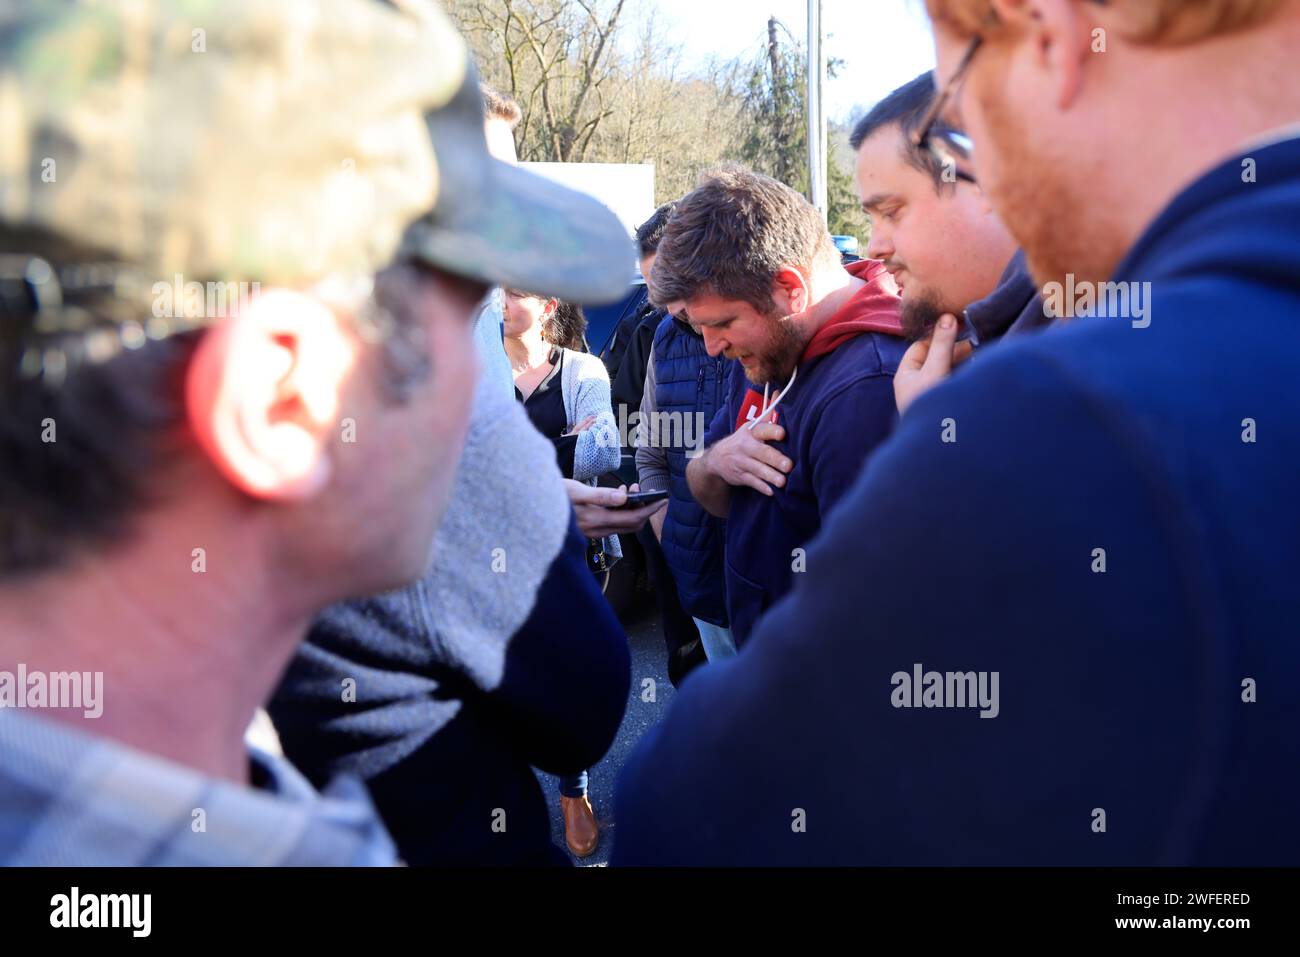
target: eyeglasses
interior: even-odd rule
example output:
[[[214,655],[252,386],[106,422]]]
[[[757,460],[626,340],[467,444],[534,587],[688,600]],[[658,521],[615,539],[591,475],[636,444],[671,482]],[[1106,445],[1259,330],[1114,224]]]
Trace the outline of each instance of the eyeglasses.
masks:
[[[918,150],[927,151],[947,170],[951,170],[958,180],[975,184],[975,177],[964,170],[962,166],[969,166],[973,158],[973,142],[965,133],[948,127],[940,121],[943,110],[963,80],[975,53],[982,43],[982,37],[976,36],[965,51],[955,71],[934,100],[913,135],[913,144]]]

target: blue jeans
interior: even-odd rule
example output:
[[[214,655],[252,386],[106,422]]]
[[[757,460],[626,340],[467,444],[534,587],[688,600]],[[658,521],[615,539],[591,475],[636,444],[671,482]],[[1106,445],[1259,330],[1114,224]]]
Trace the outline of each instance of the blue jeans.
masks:
[[[731,630],[700,619],[695,617],[694,621],[698,629],[702,645],[709,661],[714,661],[737,656],[737,651]]]
[[[572,798],[582,798],[587,794],[588,784],[588,773],[584,770],[577,775],[560,777],[560,792],[562,796]]]

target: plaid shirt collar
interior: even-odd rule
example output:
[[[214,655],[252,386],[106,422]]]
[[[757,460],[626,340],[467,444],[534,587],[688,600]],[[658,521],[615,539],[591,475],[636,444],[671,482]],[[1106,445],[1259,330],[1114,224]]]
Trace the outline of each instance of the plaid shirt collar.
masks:
[[[384,865],[396,863],[396,852],[360,781],[342,778],[319,794],[289,762],[256,749],[249,749],[260,788],[240,786],[57,723],[7,710],[0,710],[0,866],[293,866]]]

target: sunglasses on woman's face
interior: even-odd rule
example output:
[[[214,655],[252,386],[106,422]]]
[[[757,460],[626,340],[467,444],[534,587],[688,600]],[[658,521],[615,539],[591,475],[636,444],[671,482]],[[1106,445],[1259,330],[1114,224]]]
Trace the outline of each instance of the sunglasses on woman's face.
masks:
[[[920,150],[928,151],[945,170],[951,170],[958,180],[975,183],[975,177],[966,171],[973,161],[973,142],[965,133],[948,127],[941,119],[943,111],[964,79],[975,53],[982,42],[982,38],[976,35],[966,50],[953,74],[935,98],[913,135],[913,144]]]

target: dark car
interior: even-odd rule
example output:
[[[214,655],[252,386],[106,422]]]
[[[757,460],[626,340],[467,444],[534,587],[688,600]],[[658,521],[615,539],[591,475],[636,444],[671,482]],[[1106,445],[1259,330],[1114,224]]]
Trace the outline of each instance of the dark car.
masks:
[[[841,256],[842,263],[846,265],[850,263],[860,261],[859,250],[859,241],[856,237],[848,235],[834,235],[832,239]]]
[[[584,306],[583,310],[587,323],[586,335],[591,351],[601,357],[609,370],[611,363],[610,353],[615,346],[615,334],[623,324],[639,313],[647,298],[646,282],[638,277],[630,286],[624,297],[612,303],[600,306]],[[611,374],[618,368],[615,361]]]

